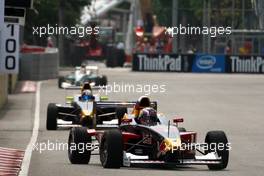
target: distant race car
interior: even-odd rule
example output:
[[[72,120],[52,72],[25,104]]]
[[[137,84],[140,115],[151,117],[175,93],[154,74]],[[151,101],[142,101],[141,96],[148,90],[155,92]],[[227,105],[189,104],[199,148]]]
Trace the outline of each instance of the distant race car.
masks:
[[[210,170],[221,170],[226,168],[228,164],[229,154],[229,144],[226,136],[223,131],[211,131],[207,133],[204,143],[200,144],[197,143],[197,133],[192,131],[188,131],[184,128],[179,128],[178,124],[184,120],[181,118],[175,118],[172,123],[170,120],[165,121],[165,117],[160,114],[154,115],[155,107],[145,107],[141,109],[138,117],[133,109],[133,113],[128,114],[124,110],[119,111],[119,115],[122,115],[121,122],[118,127],[105,130],[88,129],[84,127],[76,127],[71,129],[68,142],[68,155],[69,159],[72,164],[87,164],[89,163],[92,151],[98,149],[101,163],[104,168],[119,168],[123,166],[134,166],[147,164],[176,166],[187,165],[207,165]],[[111,107],[123,105],[124,108],[132,105],[136,107],[138,103],[122,102],[114,102],[110,105],[108,102],[107,106]],[[95,137],[98,142],[98,145],[92,145],[92,137]],[[147,116],[155,118],[145,118],[147,123],[141,123],[142,121],[141,117],[149,117]],[[77,148],[81,144],[84,146],[91,146],[84,148]],[[207,146],[217,146],[221,145],[222,148],[215,147],[215,148]]]
[[[82,87],[69,87],[66,89],[74,90],[78,89],[82,92],[79,94],[77,94],[72,97],[66,97],[66,104],[62,105],[62,104],[49,103],[47,110],[47,115],[46,126],[47,130],[55,130],[59,128],[67,128],[77,126],[85,126],[90,128],[94,128],[98,124],[102,124],[103,121],[107,121],[115,119],[115,114],[116,108],[108,107],[106,106],[104,107],[96,104],[102,102],[107,102],[107,97],[96,94],[92,94],[92,89],[98,89],[98,87],[91,87],[89,83],[85,83]]]
[[[92,85],[99,86],[99,85],[104,86],[102,85],[107,85],[107,77],[104,75],[99,75],[99,68],[96,66],[89,66],[83,65],[80,67],[75,67],[75,72],[66,76],[60,76],[58,79],[58,86],[59,88],[63,88],[71,86],[80,86],[84,84],[82,83],[88,82]]]

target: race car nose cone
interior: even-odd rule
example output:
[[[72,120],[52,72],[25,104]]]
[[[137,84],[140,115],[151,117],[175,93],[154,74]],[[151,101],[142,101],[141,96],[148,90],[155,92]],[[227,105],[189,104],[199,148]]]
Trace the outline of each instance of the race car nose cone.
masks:
[[[179,150],[181,147],[181,140],[179,136],[178,138],[174,139],[169,138],[165,138],[163,142],[162,141],[163,146],[162,150],[165,152],[172,150],[172,151],[175,150]]]

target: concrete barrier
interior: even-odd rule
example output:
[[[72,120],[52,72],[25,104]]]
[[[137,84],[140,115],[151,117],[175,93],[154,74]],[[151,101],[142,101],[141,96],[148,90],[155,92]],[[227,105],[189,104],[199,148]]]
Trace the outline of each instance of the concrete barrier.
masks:
[[[19,79],[22,80],[44,80],[57,78],[58,74],[59,60],[59,55],[57,50],[53,50],[53,51],[42,53],[22,53],[20,59],[20,64]]]
[[[0,108],[6,103],[8,94],[8,75],[4,74],[0,74]]]

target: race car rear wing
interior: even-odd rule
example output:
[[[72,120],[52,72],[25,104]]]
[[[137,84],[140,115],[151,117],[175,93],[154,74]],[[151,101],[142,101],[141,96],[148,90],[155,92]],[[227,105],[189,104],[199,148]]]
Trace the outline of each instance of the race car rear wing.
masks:
[[[95,106],[93,107],[101,107],[116,108],[121,107],[132,108],[136,105],[137,101],[124,101],[126,102],[118,101],[103,101],[101,102],[95,102]],[[152,101],[151,103],[151,107],[155,109],[157,112],[157,101]]]
[[[99,69],[98,66],[86,66],[86,68],[85,66],[86,70],[98,70]],[[82,68],[80,66],[76,66],[75,68],[76,70],[80,70]]]
[[[68,86],[66,87],[62,87],[66,90],[81,90],[82,88],[82,86]],[[98,90],[105,89],[105,86],[91,86],[91,89],[94,90]]]
[[[93,102],[95,112],[96,114],[97,109],[109,108],[113,109],[118,108],[132,108],[136,105],[137,101],[124,101],[126,102],[118,101],[102,101],[98,102]],[[95,119],[101,116],[115,115],[116,113],[114,109],[114,112],[112,112],[96,116],[93,119],[93,123],[96,124],[95,127],[97,129],[104,129],[117,128],[119,123],[117,118],[110,121],[108,122],[110,123],[97,124]],[[150,106],[156,110],[157,110],[157,103],[156,101],[152,101]]]

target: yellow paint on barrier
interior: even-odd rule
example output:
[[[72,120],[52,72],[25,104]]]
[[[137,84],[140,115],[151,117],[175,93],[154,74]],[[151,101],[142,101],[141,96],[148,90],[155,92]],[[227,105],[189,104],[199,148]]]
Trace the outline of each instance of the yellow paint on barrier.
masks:
[[[5,103],[7,101],[8,91],[8,76],[5,74],[0,74],[0,108],[2,108],[2,107]]]
[[[10,88],[9,89],[11,92],[8,93],[13,93],[15,90],[18,78],[17,74],[11,74],[9,78],[11,79],[10,82],[10,86],[9,84]]]

